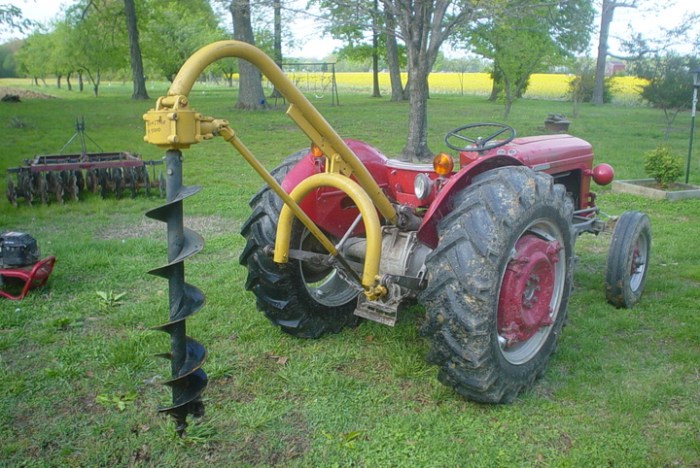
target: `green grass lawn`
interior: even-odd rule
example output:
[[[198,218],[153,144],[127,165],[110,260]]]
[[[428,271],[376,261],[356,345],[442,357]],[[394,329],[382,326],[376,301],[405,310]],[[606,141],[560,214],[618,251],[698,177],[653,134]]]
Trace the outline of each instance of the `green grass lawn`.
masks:
[[[145,219],[144,212],[162,203],[158,197],[115,200],[88,196],[79,202],[15,208],[0,199],[0,230],[26,231],[37,238],[43,253],[59,259],[48,287],[31,293],[23,302],[0,300],[0,465],[57,466],[153,465],[158,466],[429,466],[696,466],[700,465],[700,250],[696,248],[700,223],[700,201],[665,202],[611,193],[606,187],[597,187],[599,207],[610,215],[633,209],[647,212],[652,222],[653,246],[646,293],[634,310],[617,310],[604,301],[603,283],[608,235],[581,237],[568,324],[544,378],[512,405],[488,405],[470,403],[436,381],[437,369],[424,361],[428,345],[417,333],[424,314],[420,307],[411,308],[393,329],[371,322],[318,341],[305,341],[284,335],[256,311],[254,296],[244,290],[245,271],[237,262],[244,241],[237,231],[249,213],[247,201],[262,183],[224,141],[211,140],[184,152],[184,184],[201,184],[204,191],[184,202],[185,224],[204,234],[206,249],[186,263],[187,280],[207,294],[207,305],[187,322],[188,334],[207,346],[210,384],[204,395],[208,414],[189,425],[186,439],[176,438],[171,421],[155,412],[171,395],[159,382],[168,377],[169,364],[153,355],[169,350],[168,335],[149,329],[167,320],[167,282],[145,272],[166,262],[165,225]],[[75,118],[84,116],[88,134],[106,151],[134,151],[149,159],[161,158],[162,152],[144,143],[142,115],[167,87],[155,86],[149,102],[131,102],[129,85],[103,86],[101,97],[42,87],[59,99],[28,99],[18,104],[0,103],[1,171],[37,154],[56,153],[72,135]],[[641,107],[583,107],[569,132],[593,143],[598,162],[612,163],[619,179],[644,178],[643,154],[663,141],[663,112]],[[269,169],[308,142],[280,109],[250,113],[232,110],[235,91],[197,85],[191,95],[192,107],[205,114],[228,119],[241,138]],[[391,156],[399,153],[405,136],[407,104],[357,95],[341,95],[341,107],[319,99],[319,109],[342,136],[366,140]],[[429,101],[430,145],[433,151],[445,150],[442,139],[447,130],[474,121],[499,121],[503,106],[475,97],[436,95]],[[509,122],[523,135],[540,133],[548,113],[571,114],[571,103],[521,99],[514,105]],[[687,153],[689,115],[680,115],[668,143],[679,156]],[[692,163],[690,182],[700,183],[700,154]],[[102,299],[97,292],[126,295],[118,302]]]

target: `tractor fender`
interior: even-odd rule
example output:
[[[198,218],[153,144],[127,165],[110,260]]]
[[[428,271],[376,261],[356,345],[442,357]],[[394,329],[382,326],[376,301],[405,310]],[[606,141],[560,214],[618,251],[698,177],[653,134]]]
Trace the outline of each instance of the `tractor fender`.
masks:
[[[378,184],[382,187],[387,185],[386,167],[388,159],[372,146],[364,142],[358,140],[346,139],[344,141],[367,169]],[[322,165],[308,152],[289,172],[285,177],[281,184],[285,191],[288,193],[305,178],[318,173],[324,172]],[[304,152],[303,150],[296,154]]]
[[[425,215],[417,233],[417,237],[421,242],[434,249],[438,243],[437,225],[440,220],[452,210],[452,200],[454,195],[469,185],[474,177],[482,173],[499,167],[510,166],[520,166],[524,165],[521,161],[513,157],[505,155],[499,155],[491,157],[479,159],[460,169],[458,173],[451,177],[438,194]]]
[[[359,213],[347,194],[334,187],[321,187],[311,191],[298,203],[300,207],[316,225],[326,232],[337,237],[342,237],[350,227]],[[387,175],[387,158],[369,144],[356,140],[344,140],[347,145],[354,153],[366,168],[379,186],[384,189],[388,186]],[[292,167],[281,182],[281,186],[287,193],[291,193],[294,188],[307,178],[325,171],[323,159],[315,159],[310,152],[299,151],[303,155],[297,164]],[[362,224],[353,231],[355,235],[364,231],[364,227]]]

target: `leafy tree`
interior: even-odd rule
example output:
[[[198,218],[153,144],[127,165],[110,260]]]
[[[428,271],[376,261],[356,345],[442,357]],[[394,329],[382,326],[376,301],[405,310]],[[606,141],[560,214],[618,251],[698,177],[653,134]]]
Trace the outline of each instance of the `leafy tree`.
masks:
[[[54,75],[56,79],[56,87],[61,88],[62,80],[65,76],[68,89],[72,90],[71,76],[77,71],[78,54],[72,43],[74,32],[73,28],[65,21],[59,21],[54,26],[53,30],[48,34],[51,45],[48,52],[48,62],[45,64],[48,69],[49,73]]]
[[[405,43],[408,63],[409,120],[407,142],[401,153],[402,160],[424,160],[430,158],[432,154],[427,144],[427,116],[428,78],[437,57],[440,47],[459,25],[470,24],[478,19],[490,17],[493,13],[488,4],[484,5],[470,0],[431,0],[415,1],[410,7],[404,0],[383,0],[384,10],[397,19],[397,34]]]
[[[378,83],[380,55],[384,55],[389,72],[391,85],[392,101],[403,100],[405,96],[400,73],[400,62],[403,56],[402,51],[397,42],[396,23],[395,17],[389,10],[380,8],[380,2],[373,0],[347,0],[343,1],[313,0],[323,11],[323,17],[326,23],[326,31],[333,37],[343,41],[346,45],[340,50],[340,57],[356,61],[371,59],[373,75],[373,97],[381,97]]]
[[[490,19],[470,28],[469,35],[476,52],[493,60],[494,68],[492,75],[494,79],[494,88],[492,98],[502,90],[505,95],[504,119],[508,117],[513,101],[522,96],[528,84],[530,75],[545,65],[561,64],[574,52],[582,50],[588,43],[590,35],[588,27],[594,15],[590,0],[574,0],[558,3],[553,3],[545,0],[529,1],[515,0],[506,4],[505,8]]]
[[[19,72],[24,75],[33,79],[35,85],[39,85],[39,79],[43,79],[51,72],[50,68],[50,58],[53,43],[51,37],[47,34],[39,32],[33,33],[24,40],[22,46],[16,53],[15,58]]]
[[[144,14],[139,18],[143,24],[140,39],[143,56],[147,63],[168,80],[172,81],[183,64],[190,56],[194,52],[201,47],[212,42],[225,38],[225,34],[218,26],[218,22],[209,3],[205,0],[190,0],[186,2],[174,0],[146,0],[145,6],[139,11]]]
[[[76,68],[86,75],[91,83],[94,95],[98,96],[102,75],[105,71],[111,71],[125,68],[128,55],[128,48],[122,18],[123,4],[117,0],[82,0],[69,9],[66,14],[66,23],[71,29],[68,41],[71,56],[75,58]]]
[[[568,97],[572,100],[573,106],[573,116],[578,117],[579,104],[585,102],[591,102],[595,79],[595,63],[590,59],[583,58],[576,61],[573,66],[575,77],[570,81],[568,89]],[[612,101],[612,83],[611,78],[604,79],[604,92],[603,96],[605,104]]]
[[[666,120],[665,139],[669,138],[670,131],[674,121],[680,111],[690,108],[693,91],[693,86],[690,73],[690,69],[695,69],[700,63],[696,58],[683,57],[671,54],[656,58],[657,65],[653,73],[647,77],[650,83],[642,87],[641,96],[654,107],[663,110]]]
[[[17,51],[21,46],[22,41],[18,40],[14,40],[0,46],[0,78],[11,77],[17,77],[16,66],[15,55]]]
[[[379,39],[382,17],[380,13],[378,0],[333,1],[327,0],[318,0],[314,2],[322,9],[326,24],[326,31],[333,37],[343,41],[346,45],[341,49],[339,57],[357,61],[370,59],[372,64],[373,86],[372,97],[381,97],[378,81],[379,65]]]

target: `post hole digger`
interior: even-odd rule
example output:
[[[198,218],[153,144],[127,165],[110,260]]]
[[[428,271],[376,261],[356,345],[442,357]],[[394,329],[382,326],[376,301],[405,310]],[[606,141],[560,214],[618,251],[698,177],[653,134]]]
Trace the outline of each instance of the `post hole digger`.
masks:
[[[168,264],[150,272],[169,279],[170,317],[160,328],[171,335],[171,369],[172,405],[161,410],[174,415],[180,434],[185,429],[187,415],[202,413],[201,393],[208,380],[201,367],[206,355],[204,347],[186,335],[185,320],[204,305],[203,293],[185,282],[183,261],[203,248],[202,238],[183,226],[183,200],[200,189],[182,185],[182,150],[218,135],[231,144],[267,184],[249,201],[253,212],[240,231],[247,241],[239,260],[248,270],[246,288],[255,295],[258,309],[283,331],[296,337],[315,338],[355,325],[361,317],[393,326],[403,302],[414,299],[427,310],[422,332],[431,342],[428,360],[439,367],[438,379],[469,399],[493,403],[510,402],[542,374],[563,327],[572,282],[575,238],[584,232],[597,234],[604,230],[590,180],[602,185],[612,182],[612,168],[604,164],[593,167],[593,153],[589,143],[566,134],[517,138],[513,127],[492,123],[466,124],[447,133],[445,144],[456,153],[460,168],[456,169],[452,155],[440,152],[429,165],[394,161],[361,140],[343,140],[267,55],[249,44],[224,40],[202,48],[185,63],[169,90],[144,116],[147,141],[166,150],[166,204],[147,214],[168,224]],[[206,117],[189,107],[188,95],[198,75],[212,62],[225,57],[243,58],[257,67],[289,102],[287,114],[311,140],[310,148],[293,154],[269,174],[225,120]],[[616,307],[632,307],[638,300],[644,287],[651,245],[650,223],[645,214],[631,210],[616,220],[607,262],[606,297]]]

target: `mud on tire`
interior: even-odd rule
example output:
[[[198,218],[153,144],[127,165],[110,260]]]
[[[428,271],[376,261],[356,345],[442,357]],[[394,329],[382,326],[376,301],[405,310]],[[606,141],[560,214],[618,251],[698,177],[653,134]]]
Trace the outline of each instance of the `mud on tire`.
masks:
[[[281,327],[283,331],[291,335],[304,338],[317,338],[327,333],[336,333],[348,326],[356,326],[360,318],[353,315],[356,304],[357,293],[330,270],[314,269],[294,260],[282,265],[276,263],[262,249],[274,244],[278,219],[283,202],[269,187],[265,186],[253,196],[249,203],[253,212],[240,229],[247,242],[239,258],[240,263],[248,269],[245,287],[256,295],[256,306],[273,323]],[[315,239],[308,235],[302,224],[295,220],[292,231],[291,248],[302,248],[306,250],[316,250]],[[289,171],[309,151],[303,150],[288,156],[282,164],[270,173],[280,183]]]
[[[439,242],[437,247],[427,258],[429,285],[420,297],[428,315],[421,332],[432,340],[428,360],[439,366],[439,380],[467,398],[481,402],[498,403],[511,401],[542,374],[555,347],[564,323],[572,279],[572,243],[571,224],[573,205],[563,186],[554,183],[550,176],[522,167],[504,167],[476,176],[471,185],[455,196],[452,210],[438,225]]]

